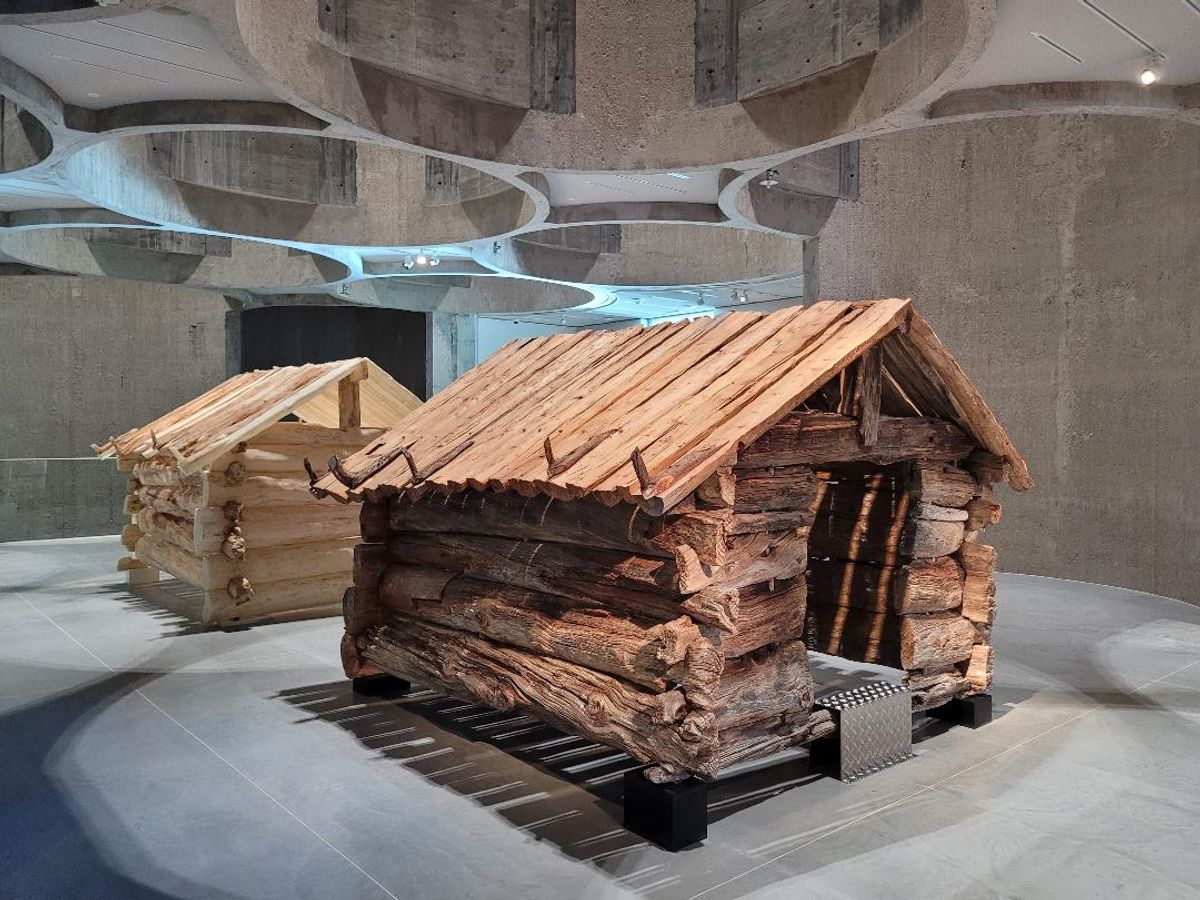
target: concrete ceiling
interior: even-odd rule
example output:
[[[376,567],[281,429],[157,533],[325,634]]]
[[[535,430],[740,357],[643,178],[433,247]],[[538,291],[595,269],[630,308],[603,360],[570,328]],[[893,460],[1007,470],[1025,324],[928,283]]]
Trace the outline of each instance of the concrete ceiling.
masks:
[[[272,101],[278,99],[241,70],[224,51],[204,18],[168,8],[119,17],[80,22],[0,25],[0,54],[38,76],[69,104],[93,109],[154,100],[217,99]]]
[[[1150,54],[1157,52],[1164,56],[1163,79],[1166,84],[1190,84],[1200,81],[1200,0],[1000,0],[995,28],[984,51],[958,86],[958,90],[1001,84],[1068,81],[1134,81]]]
[[[23,139],[28,151],[0,180],[0,213],[10,230],[95,225],[147,226],[244,239],[336,261],[326,283],[263,273],[262,291],[321,291],[354,302],[416,303],[413,308],[471,310],[471,290],[448,280],[488,274],[529,276],[508,285],[497,311],[546,324],[589,324],[703,314],[728,307],[767,308],[805,297],[803,241],[818,234],[834,206],[857,197],[857,138],[927,124],[951,98],[947,119],[1039,112],[1114,111],[1200,120],[1192,87],[1142,89],[1133,82],[1151,52],[1161,53],[1168,87],[1200,83],[1200,0],[832,0],[821,6],[795,0],[758,4],[724,25],[697,18],[694,0],[668,0],[645,30],[632,35],[619,12],[639,10],[638,0],[614,0],[605,13],[581,0],[502,0],[487,28],[451,23],[455,5],[381,0],[176,0],[124,0],[122,4],[57,13],[0,15],[0,70],[5,136]],[[446,278],[454,302],[434,302],[403,277]],[[1041,92],[1033,109],[986,92],[1021,83]],[[589,229],[624,237],[595,251],[578,245]],[[445,261],[436,270],[407,268],[421,251]],[[565,297],[580,301],[570,310],[545,309]],[[532,32],[525,24],[571,10]],[[513,313],[528,286],[531,311]],[[37,137],[43,126],[54,140],[52,152]],[[554,34],[550,44],[531,42],[530,34]],[[1075,95],[1051,84],[1079,84]]]

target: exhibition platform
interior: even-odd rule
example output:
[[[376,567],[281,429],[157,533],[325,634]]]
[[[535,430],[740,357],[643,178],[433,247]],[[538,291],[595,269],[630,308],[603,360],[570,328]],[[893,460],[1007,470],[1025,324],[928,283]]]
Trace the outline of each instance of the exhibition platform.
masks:
[[[332,617],[222,632],[199,624],[201,592],[178,581],[130,589],[112,567],[120,542],[106,537],[0,544],[0,625],[7,637],[0,654],[0,864],[13,897],[653,897],[1184,897],[1200,893],[1195,823],[1200,812],[1194,751],[1200,744],[1200,607],[1124,589],[1024,575],[1000,575],[993,722],[975,731],[918,718],[913,759],[848,785],[809,767],[806,752],[750,765],[719,780],[709,793],[709,835],[704,845],[672,854],[647,843],[621,826],[622,774],[636,765],[625,755],[555,731],[526,716],[489,710],[420,688],[400,699],[366,699],[352,694],[337,653],[342,621]],[[813,672],[822,688],[887,677],[887,671],[817,656]]]

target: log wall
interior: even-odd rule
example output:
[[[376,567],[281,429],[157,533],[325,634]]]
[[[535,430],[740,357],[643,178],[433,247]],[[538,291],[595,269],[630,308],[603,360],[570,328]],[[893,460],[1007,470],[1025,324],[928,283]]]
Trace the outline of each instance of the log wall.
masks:
[[[830,733],[834,726],[826,713],[814,711],[809,649],[903,668],[920,709],[989,687],[994,554],[978,540],[981,528],[999,514],[986,480],[987,459],[967,461],[973,446],[955,426],[940,420],[884,417],[873,423],[869,448],[856,420],[825,412],[791,415],[662,517],[632,505],[606,506],[589,497],[571,501],[490,491],[378,495],[360,508],[361,542],[354,552],[354,584],[344,597],[343,663],[350,678],[386,672],[438,686],[452,695],[504,709],[521,708],[575,734],[617,747],[648,764],[651,779],[672,780],[690,773],[710,779],[725,767]]]
[[[304,459],[322,469],[330,456],[344,457],[380,433],[380,429],[332,429],[296,422],[281,422],[266,428],[197,474],[185,475],[169,459],[121,460],[130,477],[125,507],[132,521],[122,532],[122,542],[133,555],[120,563],[133,580],[145,580],[146,571],[163,570],[205,591],[202,619],[207,624],[243,623],[270,617],[336,614],[341,608],[342,594],[350,581],[354,548],[359,542],[359,508],[318,501],[310,492]]]

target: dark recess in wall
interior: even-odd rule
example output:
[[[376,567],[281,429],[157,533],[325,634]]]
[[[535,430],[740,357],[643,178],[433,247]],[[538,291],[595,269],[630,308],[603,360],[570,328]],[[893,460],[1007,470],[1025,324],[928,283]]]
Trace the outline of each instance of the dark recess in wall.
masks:
[[[241,371],[307,363],[323,362],[358,356],[367,356],[415,394],[426,398],[426,317],[423,313],[400,310],[318,306],[274,306],[246,309],[240,315]]]

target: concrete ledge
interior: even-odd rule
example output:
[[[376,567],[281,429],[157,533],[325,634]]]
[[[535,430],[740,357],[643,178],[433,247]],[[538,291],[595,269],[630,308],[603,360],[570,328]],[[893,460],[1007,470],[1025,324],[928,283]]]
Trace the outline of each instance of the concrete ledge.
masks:
[[[47,539],[118,533],[126,520],[122,510],[126,476],[118,471],[114,461],[89,458],[24,458],[20,459],[0,459],[0,541]]]

